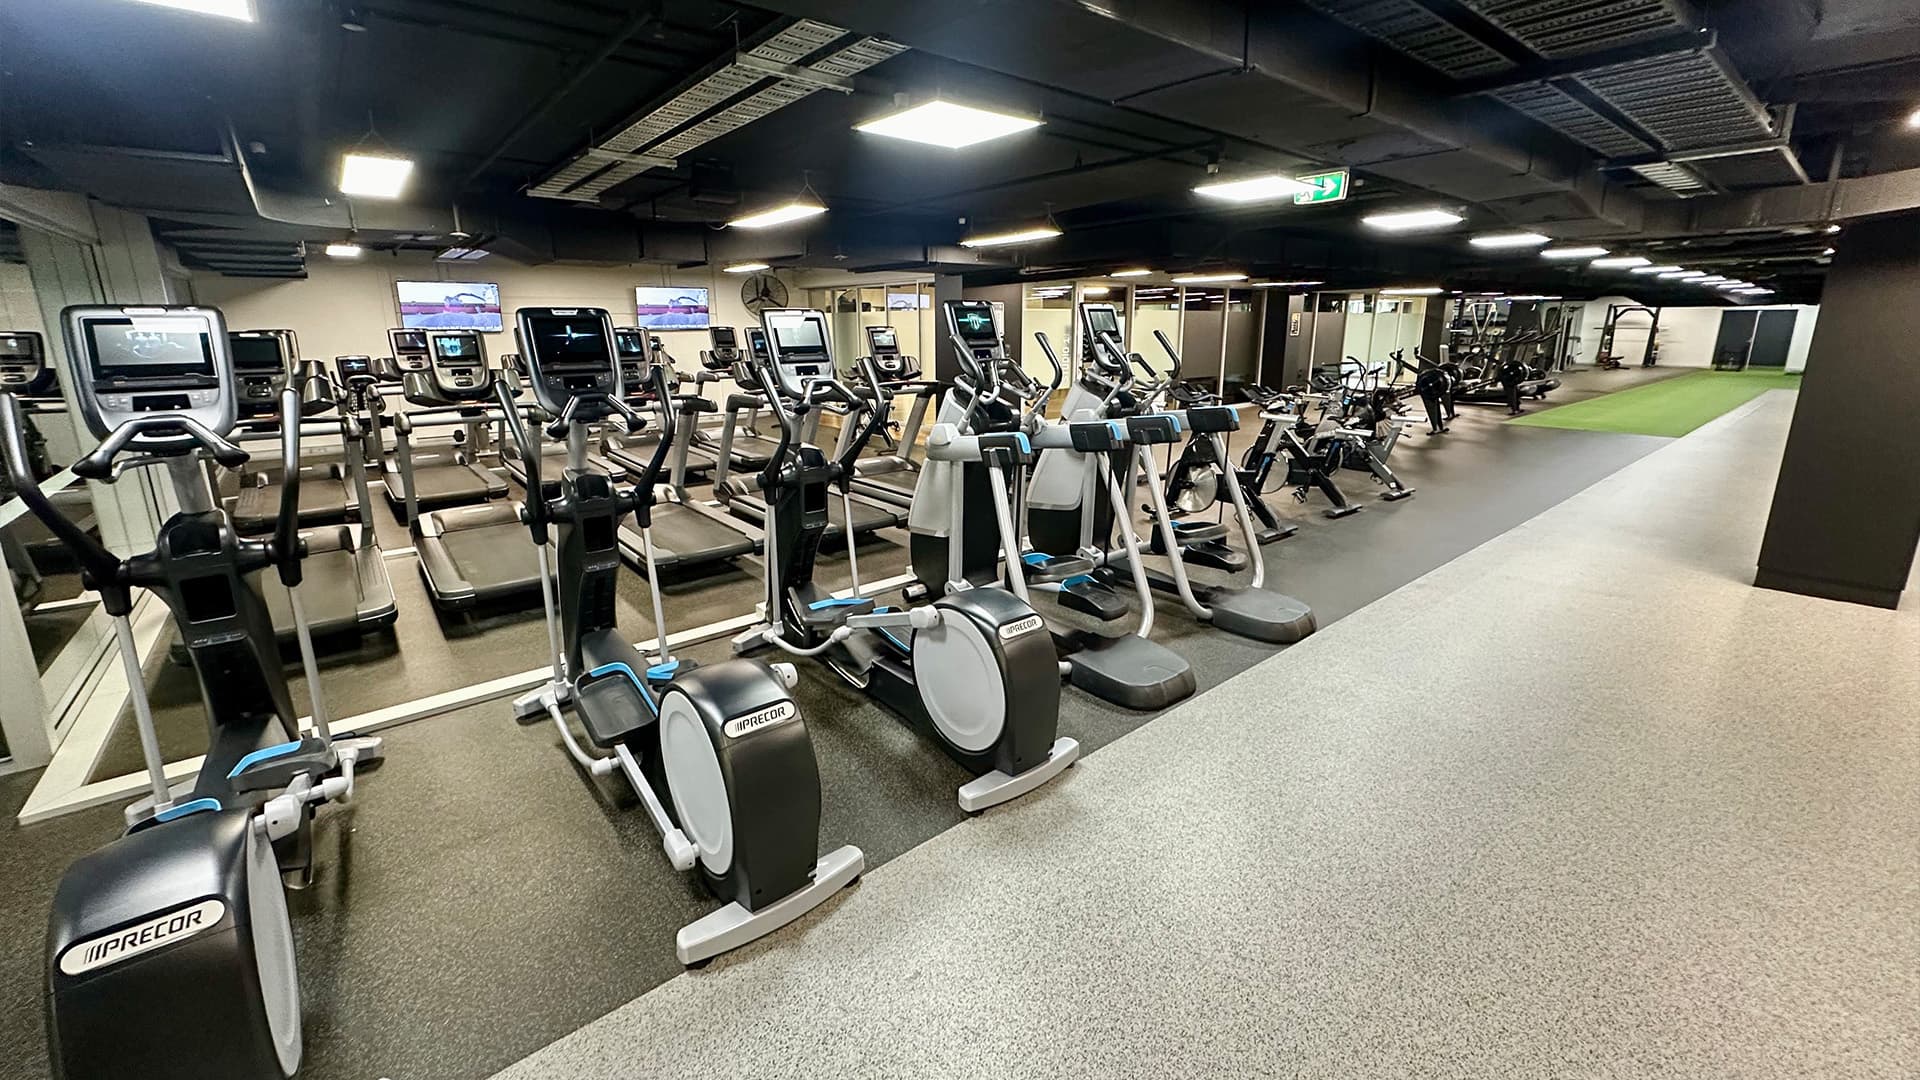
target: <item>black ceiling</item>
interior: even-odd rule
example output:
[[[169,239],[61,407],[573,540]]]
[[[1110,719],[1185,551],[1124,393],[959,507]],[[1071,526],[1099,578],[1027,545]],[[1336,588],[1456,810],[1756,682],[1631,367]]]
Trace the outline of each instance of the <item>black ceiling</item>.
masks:
[[[765,0],[757,5],[689,0],[257,0],[258,23],[243,24],[122,0],[0,6],[0,181],[75,190],[152,214],[186,261],[231,273],[300,274],[304,244],[356,233],[376,247],[440,247],[459,226],[496,250],[522,259],[699,261],[757,255],[788,265],[948,268],[990,279],[1096,271],[1139,260],[1169,271],[1215,266],[1358,287],[1401,282],[1597,294],[1623,280],[1519,257],[1486,258],[1464,244],[1465,233],[1512,225],[1765,281],[1787,300],[1817,296],[1828,219],[1898,205],[1885,183],[1865,202],[1822,184],[1920,167],[1920,135],[1903,122],[1920,102],[1920,7],[1909,0],[1100,0],[979,0],[963,4],[865,0]],[[852,94],[820,90],[607,189],[592,206],[525,194],[568,162],[794,24],[812,18],[846,32],[801,64],[875,37],[907,49],[851,77]],[[894,93],[936,93],[1044,116],[1039,131],[957,153],[859,135],[851,124],[891,109]],[[1223,172],[1349,166],[1358,182],[1349,205],[1224,211],[1191,195],[1214,161]],[[331,191],[340,153],[357,145],[414,156],[419,176],[402,204],[348,203]],[[809,228],[751,235],[709,229],[747,206],[792,195],[809,182],[834,211]],[[1356,224],[1371,209],[1441,204],[1469,215],[1457,234],[1381,239]],[[1035,220],[1051,212],[1067,235],[1016,253],[977,255],[950,246],[971,227]]]

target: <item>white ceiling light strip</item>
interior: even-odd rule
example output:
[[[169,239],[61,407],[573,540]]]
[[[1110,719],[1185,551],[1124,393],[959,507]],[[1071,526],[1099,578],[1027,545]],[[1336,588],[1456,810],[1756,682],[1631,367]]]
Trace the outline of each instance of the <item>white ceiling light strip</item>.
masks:
[[[652,168],[672,167],[680,156],[819,91],[820,86],[775,78],[732,62],[679,93],[622,130],[592,146],[526,191],[531,196],[592,203],[608,190]],[[804,18],[743,55],[776,64],[790,65],[848,35],[849,30]],[[850,78],[907,50],[905,45],[867,37],[803,68],[833,78]],[[721,105],[763,83],[763,88],[725,108]]]

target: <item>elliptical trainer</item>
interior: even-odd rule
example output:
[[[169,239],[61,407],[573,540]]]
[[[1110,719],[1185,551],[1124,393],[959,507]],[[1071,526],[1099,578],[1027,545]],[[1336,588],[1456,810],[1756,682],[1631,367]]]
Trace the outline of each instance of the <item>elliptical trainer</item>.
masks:
[[[356,766],[380,756],[380,740],[335,738],[330,729],[300,590],[303,547],[298,535],[300,390],[289,385],[280,396],[284,484],[273,538],[245,540],[213,501],[201,455],[236,469],[249,455],[227,438],[236,423],[236,384],[223,318],[212,308],[78,306],[61,315],[80,414],[101,444],[73,465],[76,476],[109,484],[138,467],[165,466],[181,509],[160,526],[153,551],[121,560],[54,506],[28,472],[23,424],[15,398],[0,394],[0,421],[10,478],[27,507],[74,550],[114,629],[152,793],[126,809],[127,834],[69,866],[54,894],[48,936],[47,1028],[55,1077],[291,1077],[300,1067],[303,1045],[297,964],[283,885],[310,881],[314,806],[352,797]],[[169,784],[129,620],[135,587],[147,589],[168,605],[198,678],[210,728],[207,752],[194,778],[177,789]],[[313,734],[301,734],[265,602],[245,578],[271,566],[288,589],[312,707]]]
[[[634,432],[644,423],[627,403],[610,320],[603,309],[521,308],[517,320],[531,384],[540,407],[556,418],[546,432],[566,440],[568,460],[554,498],[543,494],[540,453],[502,384],[496,390],[529,479],[524,519],[537,549],[554,674],[545,686],[514,701],[517,717],[549,716],[572,757],[593,776],[621,772],[633,787],[662,836],[664,851],[677,870],[694,869],[725,906],[678,930],[675,955],[690,966],[756,940],[810,911],[863,872],[864,855],[850,844],[817,859],[820,811],[819,775],[805,723],[790,693],[793,670],[741,658],[698,669],[670,654],[660,591],[650,584],[660,659],[650,666],[617,629],[616,594],[622,555],[616,538],[621,517],[633,513],[641,529],[649,582],[657,581],[649,521],[657,482],[674,437],[671,408],[658,410],[662,428],[647,466],[634,487],[622,492],[586,459],[590,425],[618,413]],[[662,404],[672,399],[664,367],[651,368],[652,391]],[[582,748],[564,716],[569,706],[601,755]],[[557,552],[557,585],[548,567],[549,533]]]
[[[763,312],[770,349],[760,371],[781,430],[774,455],[759,475],[733,481],[762,490],[766,500],[767,623],[734,638],[740,652],[770,644],[797,656],[818,656],[845,681],[868,692],[976,776],[956,793],[962,810],[977,811],[1030,792],[1066,770],[1080,755],[1076,739],[1056,737],[1061,677],[1059,661],[1042,618],[1016,594],[999,588],[962,588],[921,607],[888,610],[859,595],[858,554],[850,544],[848,553],[854,596],[840,598],[821,591],[813,580],[816,558],[826,529],[830,488],[847,504],[854,460],[886,418],[879,401],[866,402],[835,378],[825,314],[814,310],[776,309]],[[1005,474],[1024,435],[956,437],[938,452],[929,438],[929,460],[937,453],[986,459],[1002,501],[997,510],[1004,541],[1017,550],[1005,497]],[[833,400],[867,421],[835,460],[800,438],[806,415]]]

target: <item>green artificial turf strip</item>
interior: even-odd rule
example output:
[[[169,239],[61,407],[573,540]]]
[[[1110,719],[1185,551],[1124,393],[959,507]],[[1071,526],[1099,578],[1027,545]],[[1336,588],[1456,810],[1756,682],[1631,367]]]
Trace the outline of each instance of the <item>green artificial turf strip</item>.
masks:
[[[1798,389],[1801,376],[1777,371],[1720,372],[1704,370],[1529,414],[1509,421],[1518,425],[1680,437],[1771,389]]]

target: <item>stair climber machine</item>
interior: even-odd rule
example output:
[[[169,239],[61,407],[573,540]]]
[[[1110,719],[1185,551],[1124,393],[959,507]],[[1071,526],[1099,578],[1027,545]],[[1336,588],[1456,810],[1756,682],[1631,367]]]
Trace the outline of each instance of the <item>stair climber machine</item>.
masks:
[[[1051,422],[1043,412],[1066,375],[1044,334],[1035,335],[1055,372],[1051,385],[1028,376],[1008,354],[988,302],[946,300],[942,309],[961,369],[932,429],[911,522],[910,549],[920,594],[939,596],[957,587],[989,585],[1000,579],[1000,558],[1007,556],[1011,584],[1052,595],[1060,607],[1098,621],[1103,631],[1075,628],[1056,618],[1049,623],[1073,685],[1108,702],[1135,709],[1157,709],[1191,696],[1197,688],[1194,675],[1186,659],[1150,639],[1155,616],[1154,600],[1131,520],[1121,520],[1123,562],[1141,612],[1132,632],[1105,633],[1132,614],[1126,599],[1115,587],[1121,576],[1102,545],[1095,542],[1087,518],[1074,555],[1055,555],[1011,545],[988,527],[1000,495],[984,462],[949,456],[948,446],[969,437],[990,440],[1024,436],[1029,459],[1077,452],[1082,497],[1095,490],[1117,499],[1119,490],[1110,456],[1125,447],[1124,437],[1108,421],[1092,418]],[[1021,521],[1027,501],[1026,469],[1014,470],[1011,522]]]
[[[572,758],[594,777],[619,772],[633,787],[662,836],[667,859],[680,871],[695,871],[724,906],[679,930],[675,955],[691,966],[762,937],[818,906],[864,871],[864,855],[847,845],[817,859],[821,799],[817,766],[805,722],[789,692],[796,675],[791,665],[736,658],[700,668],[671,656],[660,590],[651,587],[658,658],[652,665],[617,630],[616,601],[622,556],[614,535],[621,518],[633,516],[643,537],[649,537],[654,488],[674,436],[671,414],[665,414],[652,457],[634,487],[620,491],[610,477],[586,464],[589,425],[619,413],[637,431],[644,421],[622,399],[627,389],[615,361],[610,320],[602,309],[520,309],[517,316],[535,397],[554,420],[545,434],[565,441],[567,457],[556,498],[538,481],[543,457],[515,410],[507,408],[509,431],[532,477],[524,518],[538,555],[554,674],[547,685],[515,701],[516,716],[551,718]],[[664,369],[651,371],[656,394],[671,394]],[[571,711],[595,749],[583,747],[566,718]],[[549,577],[549,533],[556,552],[556,577]]]
[[[1016,593],[993,587],[956,589],[929,604],[904,610],[884,608],[859,594],[858,554],[849,544],[848,558],[853,596],[837,598],[818,587],[813,577],[831,497],[848,500],[852,463],[886,418],[881,403],[858,396],[835,378],[826,315],[816,310],[770,309],[762,314],[771,348],[761,374],[782,433],[774,455],[761,474],[732,481],[765,495],[766,624],[734,638],[735,649],[743,652],[770,645],[797,656],[818,656],[847,683],[865,691],[927,737],[975,777],[957,789],[960,809],[973,813],[1035,790],[1078,760],[1078,741],[1057,735],[1062,668],[1044,622]],[[1017,551],[1004,480],[1022,435],[996,437],[958,436],[940,452],[983,462],[999,500],[994,508],[1005,545]],[[808,413],[834,400],[865,421],[861,435],[834,460],[800,438]]]
[[[301,546],[297,531],[300,432],[298,391],[280,394],[282,451],[288,474],[272,539],[244,539],[213,500],[201,454],[230,469],[245,464],[248,454],[226,437],[235,423],[237,387],[221,313],[212,308],[80,306],[62,315],[79,414],[101,444],[72,467],[83,478],[108,484],[141,467],[165,466],[180,508],[159,528],[154,551],[120,559],[41,494],[27,467],[25,433],[18,402],[0,395],[0,431],[10,478],[27,508],[75,551],[114,628],[152,792],[125,810],[127,833],[68,867],[54,893],[48,933],[46,1019],[54,1077],[129,1077],[205,1080],[294,1076],[304,1049],[295,945],[284,889],[311,882],[314,815],[318,804],[351,799],[357,768],[380,757],[380,740],[333,736],[301,603]],[[135,589],[156,594],[171,610],[176,631],[188,644],[208,718],[207,754],[192,780],[169,785],[129,619]],[[313,731],[302,735],[264,604],[245,577],[271,567],[290,591],[312,709]]]
[[[519,506],[507,499],[491,497],[496,483],[503,495],[506,483],[478,464],[450,462],[422,470],[412,447],[412,432],[421,427],[452,424],[474,430],[507,417],[496,410],[495,372],[487,366],[482,337],[474,330],[425,330],[431,362],[425,371],[410,371],[402,377],[408,401],[427,406],[395,416],[396,448],[407,516],[416,551],[419,572],[437,609],[460,614],[481,605],[523,605],[539,594],[543,580],[525,550]],[[442,499],[463,503],[423,512],[422,478],[446,474],[432,489]]]
[[[1173,444],[1184,430],[1213,442],[1215,458],[1226,460],[1226,435],[1238,426],[1238,414],[1229,406],[1208,406],[1168,412],[1157,409],[1157,401],[1179,378],[1179,357],[1163,335],[1156,335],[1173,366],[1163,379],[1138,355],[1126,353],[1118,338],[1118,314],[1110,303],[1081,303],[1078,307],[1090,359],[1062,409],[1067,417],[1087,415],[1121,422],[1132,451],[1117,468],[1121,493],[1133,493],[1138,479],[1144,478],[1154,532],[1154,552],[1166,559],[1167,571],[1148,570],[1152,586],[1177,597],[1195,618],[1237,635],[1276,644],[1290,644],[1312,633],[1316,624],[1310,607],[1296,599],[1264,588],[1265,564],[1253,516],[1238,484],[1225,485],[1246,550],[1237,552],[1227,544],[1228,526],[1222,523],[1174,520],[1166,505],[1154,447]],[[1078,497],[1066,497],[1059,482],[1049,477],[1043,505],[1043,460],[1036,469],[1028,522],[1037,550],[1065,554],[1080,531],[1079,514],[1096,514],[1094,535],[1108,543],[1116,511],[1127,512],[1128,506],[1103,497],[1087,508]],[[1247,586],[1195,583],[1187,572],[1190,554],[1197,554],[1202,564],[1227,572],[1250,565],[1253,574]],[[1151,378],[1140,383],[1132,372],[1136,365]]]

